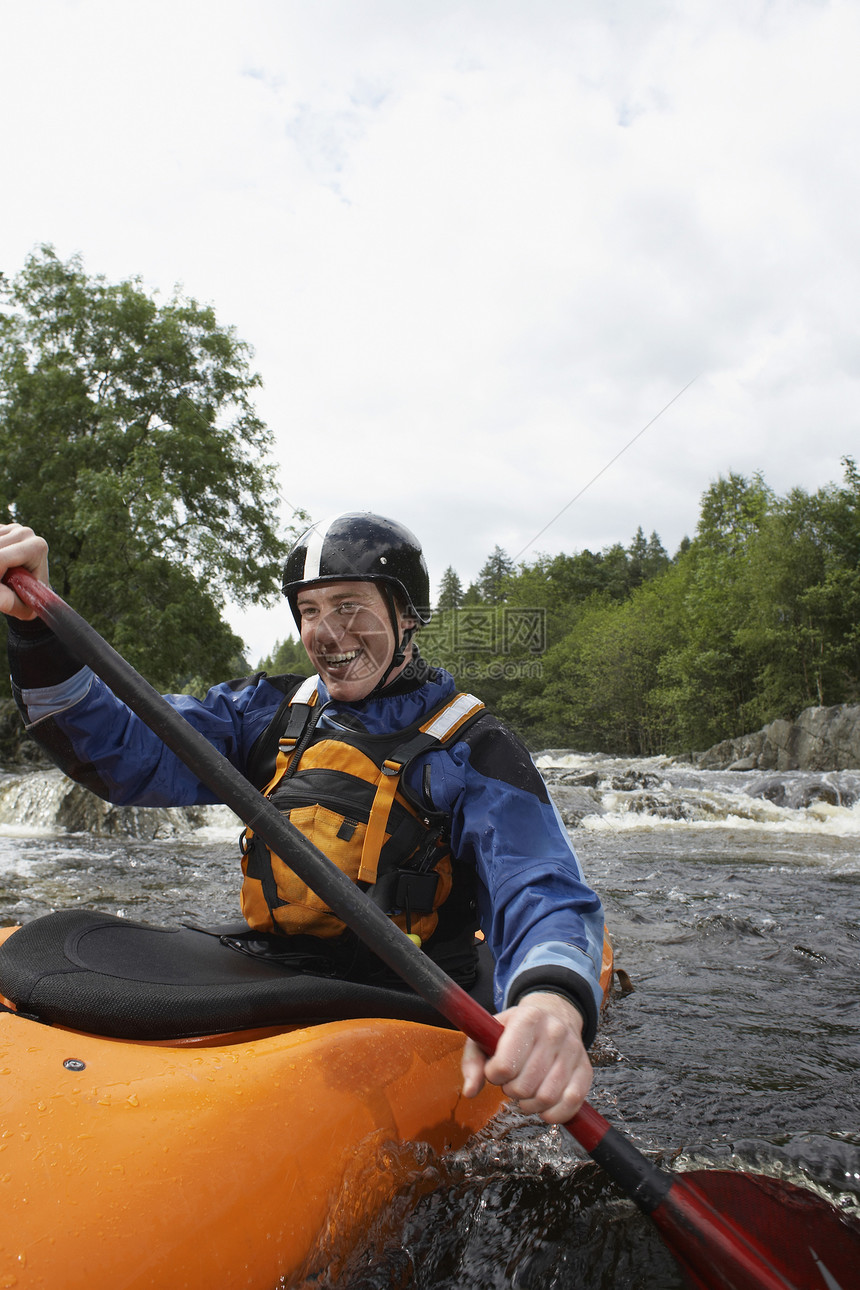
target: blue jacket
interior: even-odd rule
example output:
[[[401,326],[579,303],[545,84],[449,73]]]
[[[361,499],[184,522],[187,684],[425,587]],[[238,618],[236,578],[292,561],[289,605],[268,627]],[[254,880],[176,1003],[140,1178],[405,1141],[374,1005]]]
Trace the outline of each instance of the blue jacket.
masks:
[[[556,988],[572,998],[585,1016],[585,1039],[594,1038],[601,997],[599,981],[604,926],[601,902],[586,884],[569,836],[523,743],[489,713],[449,749],[429,751],[410,764],[405,781],[413,792],[450,817],[452,853],[475,867],[479,921],[496,960],[495,991],[497,1008],[510,1006],[532,988]],[[87,668],[81,669],[41,625],[11,624],[9,638],[13,691],[30,732],[67,774],[104,798],[118,805],[179,806],[215,803],[213,793]],[[303,678],[259,675],[217,685],[201,701],[187,695],[167,698],[238,770],[245,771],[252,749],[282,701]],[[334,719],[358,720],[370,734],[389,733],[417,722],[457,689],[452,675],[434,668],[423,683],[403,692],[328,709]],[[329,698],[320,680],[321,700]]]

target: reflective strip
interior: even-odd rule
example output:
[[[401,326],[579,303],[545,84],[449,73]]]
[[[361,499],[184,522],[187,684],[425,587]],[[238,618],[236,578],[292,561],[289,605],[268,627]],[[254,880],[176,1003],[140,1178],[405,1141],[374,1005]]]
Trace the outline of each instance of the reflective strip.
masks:
[[[25,689],[21,691],[22,701],[26,710],[26,725],[28,729],[48,716],[56,715],[79,702],[89,690],[94,678],[88,666],[71,677],[55,685],[45,687]]]
[[[291,699],[289,704],[309,704],[314,696],[317,694],[317,683],[319,678],[315,673],[304,680]]]
[[[441,741],[445,739],[450,735],[469,717],[476,711],[484,707],[482,701],[467,693],[461,693],[428,725],[421,728],[423,732]]]

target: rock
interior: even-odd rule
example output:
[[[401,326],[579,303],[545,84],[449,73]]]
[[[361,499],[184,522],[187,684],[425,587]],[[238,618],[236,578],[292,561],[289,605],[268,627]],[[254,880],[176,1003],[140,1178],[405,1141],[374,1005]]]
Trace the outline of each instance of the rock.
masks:
[[[26,731],[19,712],[13,699],[0,699],[0,765],[32,768],[51,765],[47,756]]]
[[[852,808],[860,798],[860,779],[856,773],[847,770],[843,772],[826,771],[818,773],[806,772],[799,776],[787,776],[782,778],[770,776],[751,784],[745,791],[749,797],[765,799],[779,807],[795,810],[803,810],[821,803],[844,809]]]
[[[168,808],[116,806],[104,801],[79,785],[67,781],[68,789],[59,805],[55,819],[56,826],[73,833],[82,832],[105,836],[132,837],[143,840],[162,839],[185,835],[206,824],[206,809],[202,807]]]
[[[556,776],[554,782],[558,784],[585,787],[597,787],[600,781],[600,775],[596,772],[566,772]]]
[[[771,801],[775,806],[784,807],[789,804],[789,793],[785,781],[776,778],[766,780],[745,790],[749,796]],[[728,769],[736,769],[736,766]]]
[[[27,769],[0,777],[0,824],[109,836],[150,841],[186,837],[205,826],[215,825],[218,829],[235,826],[238,837],[239,823],[227,808],[198,806],[169,808],[117,806],[108,803],[70,780],[57,769],[40,770]]]
[[[860,706],[838,705],[830,707],[817,706],[805,709],[795,721],[776,720],[757,732],[720,743],[695,758],[695,764],[703,769],[744,771],[757,770],[774,770],[833,771],[860,768]]]
[[[651,789],[659,786],[660,780],[658,776],[634,769],[630,769],[622,775],[611,776],[610,787],[613,792],[633,792],[640,789]]]
[[[603,804],[599,792],[589,787],[564,784],[550,785],[551,795],[567,828],[577,827],[586,815],[606,815],[606,808]]]

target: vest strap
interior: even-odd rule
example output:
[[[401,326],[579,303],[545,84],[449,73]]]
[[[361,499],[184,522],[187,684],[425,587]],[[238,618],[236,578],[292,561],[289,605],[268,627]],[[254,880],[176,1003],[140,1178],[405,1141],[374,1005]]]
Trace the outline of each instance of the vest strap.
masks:
[[[294,746],[304,730],[318,701],[317,676],[313,674],[305,680],[290,699],[287,724],[279,740],[279,746]]]
[[[476,712],[484,707],[483,702],[468,693],[460,693],[445,707],[430,718],[413,737],[400,746],[381,766],[382,775],[373,803],[364,841],[358,879],[372,884],[376,884],[380,858],[383,849],[390,812],[400,781],[403,769],[415,756],[445,742]]]
[[[373,885],[376,881],[379,859],[382,849],[391,806],[394,800],[399,783],[402,766],[400,762],[387,760],[382,767],[383,774],[374,798],[364,840],[358,876],[359,881],[365,881]]]

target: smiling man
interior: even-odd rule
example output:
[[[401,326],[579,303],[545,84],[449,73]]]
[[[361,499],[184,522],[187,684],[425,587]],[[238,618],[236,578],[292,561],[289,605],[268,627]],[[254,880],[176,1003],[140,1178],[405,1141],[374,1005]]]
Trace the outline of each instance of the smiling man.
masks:
[[[349,702],[363,699],[381,684],[395,679],[410,662],[402,651],[398,657],[402,660],[391,669],[395,630],[400,641],[414,633],[418,621],[396,608],[392,617],[383,592],[372,582],[345,582],[303,587],[295,598],[302,644],[326,687],[331,698]]]
[[[491,1059],[468,1041],[463,1056],[464,1094],[474,1096],[487,1078],[548,1122],[565,1122],[580,1108],[591,1082],[587,1050],[598,1024],[603,921],[601,902],[586,883],[565,829],[524,745],[471,694],[460,692],[452,675],[423,661],[414,635],[430,618],[428,574],[419,543],[405,526],[381,516],[355,511],[311,527],[288,554],[282,585],[316,674],[309,678],[257,675],[214,687],[203,700],[173,695],[169,700],[409,935],[467,989],[477,978],[479,926],[494,960],[494,994],[505,1033]],[[82,668],[7,587],[0,585],[0,609],[9,616],[9,650],[14,692],[29,729],[67,773],[113,803],[167,806],[212,802],[211,792],[86,668]],[[334,973],[379,982],[387,971],[283,861],[246,829],[242,846],[242,911],[251,928],[326,957]],[[0,572],[19,564],[47,582],[47,546],[30,529],[0,525]]]

